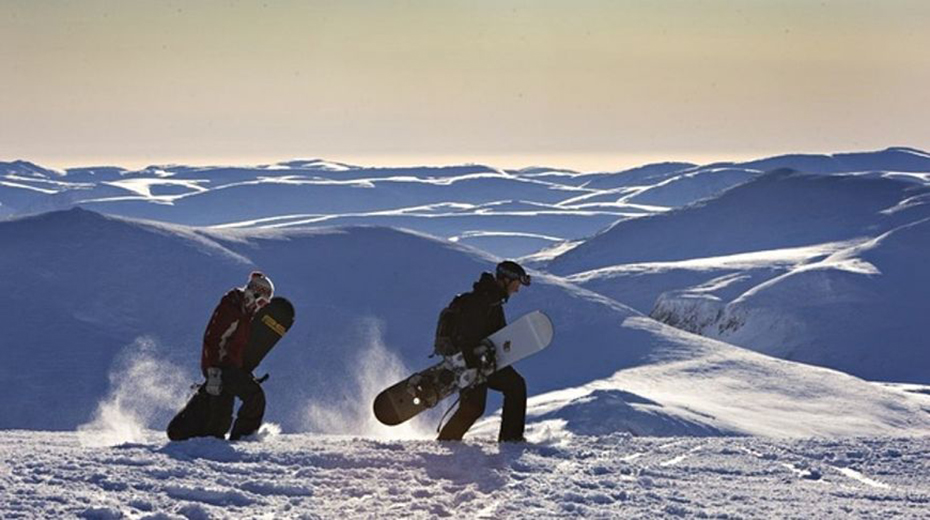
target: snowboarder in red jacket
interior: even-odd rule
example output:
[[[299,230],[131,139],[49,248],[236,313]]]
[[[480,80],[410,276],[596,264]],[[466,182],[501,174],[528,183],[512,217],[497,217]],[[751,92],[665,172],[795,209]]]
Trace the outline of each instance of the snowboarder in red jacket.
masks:
[[[252,317],[259,309],[270,302],[274,292],[273,282],[262,272],[252,272],[245,287],[232,289],[224,295],[212,315],[204,335],[201,359],[201,369],[206,380],[198,393],[168,426],[168,435],[173,441],[200,436],[211,436],[223,438],[230,427],[235,398],[242,400],[229,440],[235,440],[255,432],[261,426],[265,408],[265,396],[260,384],[256,381],[253,375],[242,368],[243,354],[249,340]]]

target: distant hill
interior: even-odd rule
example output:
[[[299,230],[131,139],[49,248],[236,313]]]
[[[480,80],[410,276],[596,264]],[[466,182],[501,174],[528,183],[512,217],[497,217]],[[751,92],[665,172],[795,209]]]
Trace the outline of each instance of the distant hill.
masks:
[[[571,274],[619,264],[672,261],[809,245],[877,234],[915,218],[915,214],[922,214],[926,209],[914,208],[908,212],[885,213],[910,198],[930,193],[930,188],[917,184],[889,179],[842,175],[811,175],[788,170],[777,170],[731,188],[717,197],[669,212],[619,222],[550,262],[546,268],[556,274]]]
[[[387,228],[358,227],[311,230],[246,230],[212,231],[123,219],[77,209],[0,222],[0,270],[11,283],[1,314],[0,381],[13,390],[0,403],[0,428],[71,429],[90,420],[119,423],[127,412],[148,427],[161,428],[185,398],[188,384],[198,381],[200,339],[209,314],[224,291],[243,282],[253,268],[271,274],[280,294],[295,302],[298,322],[258,371],[268,371],[269,418],[289,431],[329,431],[360,434],[376,431],[369,405],[376,391],[413,370],[427,365],[437,313],[456,293],[467,289],[481,271],[493,267],[493,260],[477,252],[428,237]],[[538,273],[534,283],[506,306],[511,319],[535,308],[548,312],[556,324],[556,341],[546,352],[518,364],[532,394],[576,388],[581,397],[589,384],[612,389],[609,401],[561,400],[568,407],[559,417],[571,418],[638,407],[643,400],[655,403],[650,410],[603,425],[621,431],[648,431],[657,414],[680,426],[663,430],[661,435],[702,431],[712,434],[756,433],[846,435],[865,432],[907,435],[930,424],[916,399],[842,374],[773,359],[666,327],[610,299]],[[762,396],[790,411],[765,418],[745,412]],[[554,414],[559,407],[547,399],[532,414]],[[430,431],[442,409],[418,422],[422,431]],[[823,419],[813,424],[800,419],[816,416]]]
[[[253,166],[210,166],[154,165],[136,171],[114,166],[94,166],[52,170],[27,161],[0,162],[0,218],[80,207],[108,214],[195,226],[277,227],[373,224],[407,228],[443,238],[464,240],[498,256],[526,256],[558,242],[584,240],[620,220],[660,213],[710,198],[773,169],[786,168],[817,174],[852,173],[859,175],[886,176],[926,183],[930,182],[928,153],[906,148],[890,148],[884,151],[827,155],[786,155],[742,163],[697,164],[680,162],[650,164],[618,172],[582,172],[538,166],[508,171],[480,164],[434,167],[429,165],[386,168],[365,167],[316,158]],[[512,240],[470,239],[482,232],[517,237]],[[457,206],[456,212],[435,212],[431,208]],[[546,235],[547,240],[526,239],[531,235]]]

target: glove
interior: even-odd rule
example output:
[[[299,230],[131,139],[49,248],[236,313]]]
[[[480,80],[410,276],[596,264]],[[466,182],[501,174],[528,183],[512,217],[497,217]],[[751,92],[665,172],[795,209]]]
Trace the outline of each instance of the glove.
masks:
[[[219,396],[222,390],[222,369],[215,367],[207,368],[207,380],[205,385],[207,393],[214,396]]]
[[[493,343],[487,339],[483,339],[473,351],[478,359],[480,366],[481,374],[488,375],[496,371],[496,349]]]

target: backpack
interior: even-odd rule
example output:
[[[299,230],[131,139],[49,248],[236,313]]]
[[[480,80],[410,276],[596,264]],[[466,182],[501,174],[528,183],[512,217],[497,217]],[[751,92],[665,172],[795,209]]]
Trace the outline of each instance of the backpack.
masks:
[[[461,336],[462,326],[462,315],[461,302],[463,298],[464,294],[458,294],[440,313],[438,319],[434,342],[434,349],[433,353],[430,357],[437,355],[445,357],[452,356],[459,352],[460,348],[458,344]]]

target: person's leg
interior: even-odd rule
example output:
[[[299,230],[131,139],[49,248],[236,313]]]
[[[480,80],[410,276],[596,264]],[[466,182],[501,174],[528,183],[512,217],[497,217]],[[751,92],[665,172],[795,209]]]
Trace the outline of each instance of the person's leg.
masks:
[[[257,431],[262,423],[266,403],[265,396],[260,384],[248,373],[238,368],[223,368],[223,384],[224,392],[238,397],[242,402],[230,435],[230,440],[237,440],[243,436],[249,435]]]
[[[228,392],[221,392],[220,396],[209,396],[210,408],[207,421],[203,435],[224,439],[232,423],[232,419],[235,396]]]
[[[525,422],[527,394],[525,381],[522,376],[511,367],[506,367],[488,377],[487,384],[489,388],[502,392],[503,396],[502,422],[498,442],[523,441]]]
[[[445,441],[450,440],[461,440],[464,435],[477,419],[483,415],[486,403],[487,389],[487,385],[479,385],[461,392],[459,406],[449,421],[442,429],[437,440]]]
[[[210,396],[201,388],[197,393],[192,396],[181,411],[172,419],[167,428],[167,434],[170,440],[175,441],[185,440],[190,438],[208,435],[207,426],[210,416],[211,409],[210,404]]]

